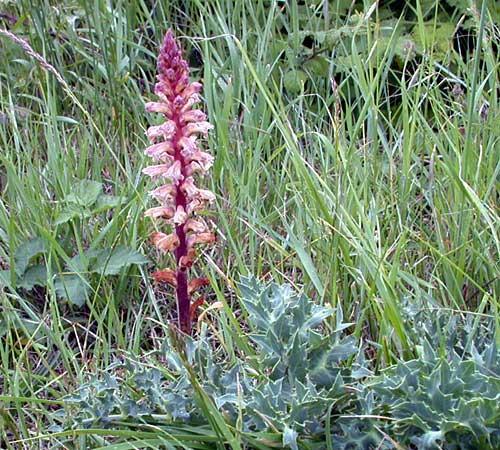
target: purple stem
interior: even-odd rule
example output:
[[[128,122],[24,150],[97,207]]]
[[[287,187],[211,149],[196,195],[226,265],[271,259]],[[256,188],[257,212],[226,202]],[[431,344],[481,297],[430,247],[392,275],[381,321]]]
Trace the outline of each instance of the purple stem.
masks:
[[[180,259],[187,254],[186,236],[182,225],[176,227],[176,233],[179,239],[180,244],[179,245],[175,252],[177,267],[176,275],[177,281],[176,293],[179,325],[181,331],[189,335],[191,332],[190,303],[190,299],[188,291],[188,285],[187,268],[181,268],[180,263]]]
[[[190,307],[191,303],[188,288],[188,271],[187,267],[181,267],[180,261],[182,257],[186,256],[188,252],[185,229],[183,224],[176,226],[175,231],[179,240],[179,245],[175,251],[176,267],[176,274],[177,284],[176,291],[178,318],[179,327],[182,332],[189,335],[191,334],[191,322]],[[182,171],[184,174],[185,162],[178,143],[181,134],[182,126],[177,119],[176,121],[178,132],[174,138],[173,143],[175,150],[174,158],[181,162]],[[186,211],[187,207],[187,200],[185,195],[177,186],[176,201],[176,206],[182,206]]]

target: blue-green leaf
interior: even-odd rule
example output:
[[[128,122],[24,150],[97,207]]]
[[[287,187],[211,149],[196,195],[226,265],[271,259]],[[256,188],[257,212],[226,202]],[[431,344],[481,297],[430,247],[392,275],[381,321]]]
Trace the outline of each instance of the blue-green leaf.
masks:
[[[297,439],[298,437],[298,433],[292,429],[287,426],[285,426],[283,433],[283,446],[291,448],[293,450],[298,450]]]

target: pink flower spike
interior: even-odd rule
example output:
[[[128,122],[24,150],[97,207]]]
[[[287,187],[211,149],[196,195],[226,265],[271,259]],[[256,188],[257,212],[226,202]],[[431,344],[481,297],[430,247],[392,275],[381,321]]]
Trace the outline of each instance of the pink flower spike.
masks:
[[[186,207],[187,213],[189,214],[193,214],[194,212],[201,211],[205,209],[206,209],[207,203],[211,203],[214,201],[205,199],[200,196],[191,199],[188,203]]]
[[[145,168],[144,168],[142,172],[146,175],[147,175],[153,178],[155,177],[164,176],[170,168],[172,166],[169,164],[161,164],[159,165],[150,166]]]
[[[190,136],[188,137],[183,137],[179,139],[178,143],[182,150],[181,149],[182,156],[186,158],[189,155],[199,150],[197,143],[197,137],[195,136]]]
[[[176,130],[176,124],[172,121],[168,121],[161,125],[148,127],[146,134],[148,138],[153,143],[157,138],[162,137],[165,139],[170,139],[174,134]]]
[[[154,144],[146,148],[144,152],[147,156],[151,157],[156,160],[171,161],[173,160],[173,155],[174,151],[173,147],[171,143],[167,141],[156,144]]]
[[[199,233],[204,232],[208,230],[208,228],[205,222],[200,218],[195,219],[191,218],[186,221],[186,222],[184,226],[184,230],[186,233],[191,232]]]
[[[173,202],[177,191],[174,185],[168,184],[159,187],[150,192],[150,195],[159,200],[170,203]]]
[[[181,76],[177,82],[174,93],[175,92],[177,94],[181,94],[189,85],[189,77],[187,76]],[[187,67],[187,62],[186,65]]]
[[[204,171],[208,171],[213,164],[214,160],[213,156],[205,152],[200,151],[198,150],[190,155],[185,157],[186,158],[188,162],[197,162],[199,165],[203,170]]]
[[[189,201],[186,207],[186,210],[188,214],[193,214],[194,212],[201,211],[206,208],[205,207],[205,202],[198,198],[194,198],[190,201]]]
[[[154,245],[160,250],[164,252],[173,251],[181,244],[177,235],[173,233],[168,235],[160,232],[157,232],[152,234],[151,238]]]
[[[205,113],[199,110],[191,110],[186,112],[181,115],[181,118],[184,123],[193,122],[201,122],[206,121],[207,117]]]
[[[215,242],[215,236],[213,233],[209,232],[205,232],[203,233],[198,233],[188,236],[187,241],[187,245],[189,248],[194,246],[196,244],[207,244]]]
[[[146,167],[143,171],[143,173],[153,178],[160,177],[167,178],[176,183],[184,178],[181,172],[181,165],[180,161],[176,160],[171,164],[163,164]]]
[[[195,196],[198,190],[194,184],[194,179],[191,177],[186,177],[180,187],[181,191],[185,193],[187,197],[191,197]]]
[[[185,102],[184,106],[181,108],[180,112],[183,113],[190,110],[194,105],[200,102],[201,102],[201,97],[196,93],[194,93],[189,96]]]
[[[174,209],[170,207],[160,206],[161,207],[156,207],[148,209],[145,213],[145,216],[150,217],[155,219],[158,218],[170,219],[173,217],[174,213]]]
[[[165,178],[169,178],[173,183],[176,183],[182,180],[184,177],[182,174],[182,166],[180,161],[178,160],[174,160],[176,161],[172,164],[164,175]]]
[[[187,214],[183,206],[179,205],[178,205],[175,213],[172,219],[172,222],[177,225],[179,225],[185,223],[187,218]]]
[[[147,102],[145,106],[145,110],[148,112],[162,113],[167,115],[171,115],[172,112],[170,107],[171,106],[164,102]]]
[[[146,134],[152,145],[145,149],[145,154],[160,163],[143,168],[143,173],[155,179],[164,180],[162,185],[157,187],[149,193],[162,204],[145,212],[151,218],[161,218],[168,226],[170,233],[154,232],[151,238],[155,246],[164,252],[174,252],[176,269],[165,269],[156,272],[153,276],[157,281],[168,283],[175,288],[177,301],[179,329],[187,334],[191,334],[191,301],[192,287],[205,278],[189,280],[189,271],[196,259],[195,244],[213,243],[215,238],[204,221],[196,216],[196,212],[203,210],[207,205],[215,200],[215,196],[211,191],[198,188],[190,175],[196,172],[204,175],[213,163],[213,156],[203,151],[197,139],[198,135],[206,136],[209,130],[213,128],[203,111],[191,108],[201,101],[201,83],[189,81],[189,67],[171,30],[167,30],[157,61],[158,73],[154,91],[157,96],[156,101],[146,103],[145,111],[164,114],[164,124],[149,127]]]
[[[195,134],[201,134],[205,136],[209,133],[207,132],[215,127],[208,122],[198,122],[194,123],[190,123],[185,126],[183,132],[184,130],[185,135],[188,136]]]
[[[216,198],[214,193],[209,190],[203,189],[198,189],[197,196],[200,199],[209,203],[213,203],[214,202]]]
[[[186,175],[191,176],[195,173],[199,173],[203,175],[208,171],[199,163],[200,162],[194,161],[189,164],[188,165],[186,169]]]
[[[215,199],[215,195],[211,191],[197,188],[194,184],[192,177],[187,177],[183,182],[180,187],[180,188],[186,195],[189,200],[197,199],[203,201],[213,202]]]
[[[197,82],[192,82],[187,88],[186,87],[182,93],[183,97],[186,98],[191,97],[195,95],[199,98],[198,93],[201,92],[202,88],[203,87],[201,83]]]
[[[172,94],[173,96],[173,92],[170,86],[170,83],[166,83],[160,80],[155,84],[154,91],[154,93],[163,101],[168,101],[168,99]]]

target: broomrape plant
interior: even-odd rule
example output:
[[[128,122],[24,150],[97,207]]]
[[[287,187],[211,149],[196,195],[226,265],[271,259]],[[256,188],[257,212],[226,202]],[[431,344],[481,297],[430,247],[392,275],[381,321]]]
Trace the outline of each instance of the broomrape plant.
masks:
[[[158,163],[144,169],[142,173],[165,182],[150,193],[161,204],[146,211],[145,215],[155,219],[159,219],[170,226],[171,233],[154,232],[151,237],[152,242],[161,253],[172,252],[175,257],[176,269],[166,268],[155,272],[153,276],[156,281],[165,282],[174,287],[176,292],[179,329],[190,335],[193,312],[202,301],[202,298],[191,304],[191,294],[208,283],[208,278],[195,278],[188,281],[188,272],[196,257],[195,245],[200,244],[212,244],[215,240],[215,236],[208,228],[206,222],[197,214],[216,198],[211,191],[198,188],[195,183],[195,176],[206,175],[213,162],[213,156],[201,150],[198,138],[206,135],[213,126],[206,121],[206,115],[200,110],[192,107],[201,101],[199,93],[203,87],[199,82],[189,82],[189,67],[171,30],[167,30],[158,58],[158,73],[154,91],[159,101],[146,103],[146,111],[163,114],[165,120],[163,124],[149,127],[146,134],[152,145],[145,150],[145,154]]]

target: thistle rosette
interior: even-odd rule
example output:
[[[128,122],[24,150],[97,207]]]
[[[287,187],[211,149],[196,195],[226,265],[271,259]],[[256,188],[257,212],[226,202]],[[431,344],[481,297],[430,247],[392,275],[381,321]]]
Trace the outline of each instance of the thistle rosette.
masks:
[[[199,244],[210,244],[215,241],[215,237],[198,213],[204,209],[216,199],[211,191],[196,187],[196,179],[206,174],[213,163],[213,156],[201,150],[199,136],[206,137],[209,130],[214,127],[207,121],[206,113],[193,107],[201,101],[200,93],[202,88],[201,83],[189,81],[189,68],[171,30],[167,30],[159,55],[157,65],[158,73],[154,91],[158,98],[156,102],[146,103],[146,111],[164,114],[165,122],[160,125],[149,127],[146,134],[151,144],[144,152],[158,164],[144,168],[143,173],[164,183],[149,193],[161,204],[146,211],[145,215],[170,225],[171,233],[156,232],[152,234],[151,239],[156,248],[163,253],[171,252],[175,255],[176,269],[163,269],[152,274],[156,281],[166,282],[176,289],[179,328],[186,334],[190,334],[192,317],[195,307],[200,303],[200,299],[191,304],[191,294],[209,281],[205,278],[198,278],[188,281],[188,272],[196,257],[195,246]]]

